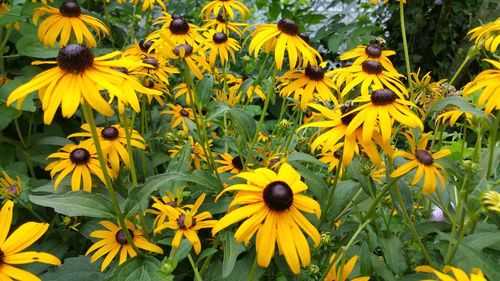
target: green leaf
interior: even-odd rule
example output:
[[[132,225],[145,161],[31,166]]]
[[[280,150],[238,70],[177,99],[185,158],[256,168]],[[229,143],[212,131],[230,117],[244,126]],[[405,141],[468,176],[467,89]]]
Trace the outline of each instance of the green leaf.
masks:
[[[431,221],[433,222],[424,222],[416,225],[415,227],[417,232],[422,238],[429,234],[438,232],[439,231],[446,231],[450,229],[452,227],[447,223],[441,222],[437,222]],[[401,240],[406,240],[411,239],[413,235],[411,231],[410,230],[406,230],[401,236]]]
[[[305,180],[305,182],[308,186],[316,198],[326,198],[328,189],[328,187],[321,177],[316,173],[311,171],[301,164],[297,162],[291,162],[290,164],[294,167]],[[325,200],[321,200],[319,204],[325,204]]]
[[[382,277],[382,280],[389,281],[394,281],[396,280],[392,272],[388,269],[386,264],[377,256],[373,254],[371,254],[370,258],[375,272],[381,277]]]
[[[326,167],[326,164],[325,164],[309,154],[304,153],[300,152],[295,152],[297,153],[290,154],[288,160],[290,162],[295,161],[299,161],[313,164]]]
[[[58,55],[59,49],[57,48],[44,47],[38,38],[37,34],[27,34],[17,41],[16,46],[17,51],[18,49],[19,55],[37,58],[44,58],[42,59],[54,58]]]
[[[365,241],[364,241],[361,247],[360,252],[359,262],[360,266],[360,271],[362,276],[368,276],[372,274],[373,269],[370,257],[371,253],[367,242]]]
[[[213,83],[213,77],[211,76],[205,76],[202,80],[197,83],[195,87],[195,91],[199,101],[202,105],[208,104],[212,95]]]
[[[173,157],[169,164],[167,168],[167,171],[172,172],[181,172],[188,171],[190,170],[192,158],[191,157],[191,144],[192,146],[191,140],[187,142],[182,146],[181,150]]]
[[[461,111],[465,112],[469,112],[477,116],[482,117],[484,116],[484,113],[480,110],[472,105],[471,103],[467,102],[464,98],[457,96],[451,96],[438,101],[428,108],[426,115],[428,116],[435,112],[439,111],[450,105],[458,107]]]
[[[56,146],[61,147],[67,144],[74,144],[74,143],[66,138],[55,136],[52,136],[48,137],[44,137],[37,140],[36,140],[34,145],[37,146],[45,145]]]
[[[112,276],[111,276],[105,280],[110,281],[117,280],[124,281],[153,281],[162,280],[159,271],[162,263],[153,257],[149,256],[144,257],[136,257],[129,259],[123,264],[119,266]]]
[[[463,245],[466,245],[471,248],[478,251],[483,250],[483,249],[494,245],[499,246],[500,242],[500,236],[498,232],[482,232],[480,233],[476,233],[466,236],[462,241]]]
[[[55,268],[44,274],[40,276],[42,280],[51,281],[65,281],[73,279],[73,280],[86,281],[97,281],[104,280],[104,276],[105,274],[100,271],[99,263],[90,263],[90,257],[81,255],[77,257],[73,257],[65,259],[60,267]]]
[[[12,121],[18,117],[19,117],[21,112],[17,110],[10,107],[8,107],[4,104],[0,104],[0,130],[2,130],[6,128]]]
[[[83,216],[99,218],[113,218],[114,216],[113,211],[108,208],[113,205],[106,197],[100,194],[89,193],[87,192],[80,191],[76,192],[70,192],[60,195],[35,196],[33,195],[29,196],[30,201],[37,205],[53,208],[58,213],[68,216]]]
[[[222,277],[224,278],[228,277],[231,272],[232,272],[236,262],[236,260],[239,254],[245,251],[245,247],[242,243],[237,243],[234,238],[234,233],[230,231],[225,231],[219,235],[220,240],[222,241],[224,250],[223,253],[224,255],[222,271]]]
[[[242,137],[246,141],[249,143],[252,140],[256,130],[256,123],[252,116],[246,111],[240,108],[231,108],[229,111],[233,125],[238,135]]]
[[[13,80],[1,86],[0,87],[0,101],[6,102],[7,99],[11,92],[15,90],[18,87],[25,83],[26,80],[25,77],[21,76],[17,77]],[[24,111],[35,112],[36,108],[33,102],[33,95],[31,94],[27,96],[26,97],[22,104],[20,108],[21,111]],[[17,108],[17,101],[10,105],[14,108]]]
[[[486,276],[488,280],[500,280],[500,271],[497,269],[500,267],[500,263],[498,259],[493,259],[463,244],[459,245],[457,253],[453,260],[452,264],[456,263],[458,267],[469,272],[472,268],[477,267],[481,269]]]
[[[402,244],[400,240],[396,237],[382,238],[379,237],[379,243],[381,247],[384,254],[384,257],[389,267],[394,273],[398,274],[402,273],[406,270],[408,266],[405,261],[406,259],[402,252]]]

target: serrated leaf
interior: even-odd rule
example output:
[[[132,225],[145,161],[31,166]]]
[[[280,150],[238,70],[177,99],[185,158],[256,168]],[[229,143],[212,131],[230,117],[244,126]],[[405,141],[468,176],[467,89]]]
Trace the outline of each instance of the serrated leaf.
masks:
[[[110,281],[117,280],[124,281],[153,281],[162,280],[159,271],[162,263],[153,257],[149,256],[144,257],[136,257],[129,259],[123,264],[119,266],[112,276],[111,276],[105,280]]]
[[[30,201],[37,205],[53,208],[58,213],[68,216],[83,216],[99,218],[114,218],[113,211],[109,209],[112,204],[106,197],[100,194],[89,193],[87,192],[79,191],[77,192],[70,192],[60,195],[37,196],[33,195],[29,196]]]
[[[402,243],[398,238],[394,237],[390,237],[388,238],[379,238],[379,244],[381,247],[384,254],[384,257],[389,267],[394,273],[399,274],[405,272],[408,266],[405,261],[405,257],[402,253]]]
[[[242,243],[237,243],[234,238],[234,233],[230,231],[226,231],[218,235],[223,244],[224,249],[223,253],[224,255],[222,271],[222,277],[224,278],[228,277],[231,272],[233,271],[237,258],[239,254],[245,251],[245,247]]]

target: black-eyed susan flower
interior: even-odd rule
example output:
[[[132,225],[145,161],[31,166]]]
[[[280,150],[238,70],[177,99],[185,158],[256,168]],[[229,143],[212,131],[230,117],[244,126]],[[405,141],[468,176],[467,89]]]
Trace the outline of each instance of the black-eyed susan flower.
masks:
[[[351,90],[358,85],[361,85],[361,95],[368,95],[370,88],[378,89],[387,88],[391,90],[401,98],[404,98],[408,92],[406,88],[399,79],[404,76],[393,70],[386,70],[380,61],[376,60],[366,60],[360,65],[351,65],[347,67],[340,68],[333,70],[333,75],[332,79],[341,90],[342,96],[346,95]],[[345,84],[343,88],[341,86]]]
[[[191,148],[190,150],[191,152],[191,158],[196,169],[200,169],[201,167],[201,162],[207,162],[207,158],[200,143],[194,141],[192,137],[190,136],[188,140],[190,144]],[[182,148],[182,146],[180,145],[176,145],[171,149],[169,151],[170,155],[172,158],[176,156]],[[212,140],[209,140],[209,146],[213,145],[212,144]]]
[[[182,194],[179,189],[174,196],[174,194],[168,190],[167,195],[161,197],[161,200],[153,196],[151,197],[154,202],[151,206],[151,209],[148,209],[147,212],[155,215],[155,220],[154,218],[153,225],[157,227],[165,222],[168,217],[168,211],[165,206],[170,206],[174,208],[180,208],[182,201]]]
[[[213,217],[210,212],[206,211],[197,214],[199,209],[205,198],[206,194],[204,192],[196,201],[193,205],[188,206],[184,208],[175,208],[168,205],[165,206],[165,211],[170,221],[158,225],[154,232],[157,233],[165,229],[169,229],[176,230],[172,242],[172,247],[178,249],[183,237],[185,237],[192,244],[196,254],[201,253],[201,242],[197,234],[198,230],[206,228],[212,228],[217,221],[215,220],[209,220]]]
[[[0,211],[0,280],[23,280],[42,281],[37,276],[25,270],[18,268],[12,265],[30,264],[28,263],[38,262],[57,266],[61,265],[61,261],[56,257],[48,253],[31,251],[21,252],[30,246],[46,232],[49,226],[48,223],[27,222],[18,227],[9,237],[9,233],[12,223],[14,202],[7,200],[3,205]]]
[[[256,232],[256,247],[258,264],[263,267],[267,267],[274,255],[276,242],[280,253],[284,255],[286,261],[293,273],[299,274],[301,265],[305,267],[309,265],[311,260],[309,244],[303,232],[312,238],[316,248],[320,242],[320,235],[318,231],[300,211],[313,214],[319,218],[321,214],[319,203],[302,193],[308,189],[307,185],[301,181],[301,176],[287,163],[282,163],[278,173],[266,168],[259,168],[252,172],[244,172],[235,176],[247,180],[247,184],[237,184],[227,187],[218,197],[229,191],[238,191],[229,207],[232,211],[228,213],[215,224],[212,231],[213,235],[235,223],[245,220],[239,227],[235,234],[236,241],[247,244]]]
[[[233,9],[240,12],[243,19],[246,19],[250,11],[244,4],[236,0],[212,0],[203,7],[201,12],[204,19],[209,19],[212,14],[216,17],[220,14],[226,15],[226,18],[229,17],[229,19],[234,20],[235,14]]]
[[[87,25],[99,36],[102,34],[108,35],[109,31],[105,24],[98,19],[91,16],[82,14],[80,6],[74,0],[65,0],[58,9],[48,6],[41,7],[36,9],[33,14],[33,21],[36,26],[39,19],[46,14],[51,15],[44,20],[43,20],[38,29],[38,36],[40,41],[46,46],[55,47],[56,41],[58,37],[60,38],[59,43],[59,47],[65,47],[72,37],[79,44],[84,44],[88,47],[96,47],[97,43]]]
[[[294,69],[285,73],[280,79],[287,80],[287,85],[281,89],[280,94],[284,97],[288,97],[293,96],[295,100],[300,101],[301,109],[307,109],[307,104],[312,102],[316,99],[324,103],[330,101],[331,101],[338,107],[339,103],[333,92],[335,86],[332,81],[330,75],[331,77],[332,72],[327,72],[320,66],[313,66],[309,65],[303,70]]]
[[[433,193],[436,189],[438,179],[443,190],[445,186],[445,180],[441,172],[445,172],[444,167],[435,161],[451,154],[450,150],[446,149],[443,149],[435,153],[432,153],[426,149],[430,133],[422,135],[420,140],[415,147],[415,137],[410,131],[404,134],[410,147],[410,153],[408,152],[399,150],[394,153],[393,157],[395,158],[401,156],[411,161],[404,164],[391,173],[391,177],[399,177],[407,174],[415,168],[416,172],[411,184],[416,185],[423,178],[424,180],[422,188],[422,193],[427,194]]]
[[[59,50],[56,61],[36,61],[32,64],[57,64],[57,66],[36,75],[33,79],[14,90],[7,99],[8,106],[17,100],[18,109],[26,97],[34,91],[38,91],[44,112],[44,123],[50,124],[57,110],[61,106],[63,116],[69,118],[76,112],[80,103],[84,101],[101,114],[109,116],[114,114],[114,111],[108,102],[101,95],[100,91],[104,89],[108,91],[110,95],[119,99],[121,103],[130,104],[133,109],[139,112],[140,108],[135,91],[159,95],[161,92],[143,87],[136,78],[125,74],[115,69],[120,67],[129,68],[143,63],[125,59],[109,60],[121,54],[120,52],[115,52],[95,58],[90,50],[80,45],[70,44]]]
[[[299,26],[292,20],[284,18],[280,20],[277,24],[259,24],[252,34],[253,38],[249,46],[249,53],[258,56],[260,49],[264,48],[267,51],[274,51],[276,69],[281,70],[283,65],[285,49],[287,51],[289,60],[290,69],[295,69],[300,60],[303,66],[312,65],[318,65],[317,61],[322,59],[319,53],[305,41],[302,38],[299,33]]]
[[[178,45],[183,44],[187,44],[191,46],[195,46],[200,44],[204,42],[204,38],[199,34],[200,28],[197,26],[188,22],[188,21],[181,16],[175,14],[169,18],[164,13],[164,15],[160,22],[164,22],[163,26],[160,29],[153,32],[147,37],[147,41],[148,40],[154,41],[153,48],[162,50],[163,48],[170,49],[174,48]]]
[[[347,279],[352,272],[355,266],[358,259],[357,255],[351,258],[344,264],[345,263],[340,263],[340,265],[338,269],[334,266],[332,266],[325,279],[325,280],[330,281],[343,281],[347,280]],[[367,277],[356,277],[358,278],[353,278],[348,280],[355,281],[367,281],[371,278]],[[334,260],[336,255],[334,253],[330,259],[330,263]]]
[[[266,96],[262,89],[261,85],[250,85],[247,87],[245,92],[245,87],[243,87],[243,83],[249,78],[247,77],[238,77],[228,72],[225,77],[218,77],[220,84],[224,83],[224,78],[229,86],[229,90],[230,92],[234,91],[236,95],[237,94],[241,93],[247,97],[247,99],[252,100],[255,95],[264,100],[266,99]]]
[[[368,46],[360,45],[355,48],[354,49],[344,53],[338,58],[341,60],[347,60],[356,59],[351,63],[354,65],[361,65],[367,60],[379,61],[385,69],[390,71],[397,72],[388,57],[394,55],[395,55],[395,51],[389,50],[382,50],[383,45],[380,41],[375,39],[370,41]]]
[[[176,128],[180,125],[181,125],[183,130],[188,133],[188,128],[186,118],[192,121],[194,121],[194,116],[193,111],[191,108],[182,106],[177,104],[168,103],[167,106],[171,109],[160,112],[160,114],[167,114],[171,115],[172,120],[171,121],[171,128]]]
[[[239,51],[241,48],[236,40],[227,36],[226,33],[221,32],[217,32],[214,30],[209,30],[203,34],[207,39],[205,43],[204,48],[209,52],[208,59],[209,62],[212,67],[215,67],[215,62],[218,56],[221,66],[225,66],[226,62],[230,63],[230,58],[234,62],[236,61],[234,53],[235,51]]]
[[[22,183],[20,177],[18,176],[14,179],[8,175],[5,171],[2,171],[2,175],[0,178],[0,195],[6,198],[13,198],[19,196],[22,191]]]
[[[203,79],[203,72],[210,72],[211,68],[206,59],[205,53],[204,53],[202,48],[198,47],[194,47],[190,45],[186,44],[180,44],[175,47],[169,54],[170,58],[177,59],[184,61],[196,78]]]
[[[120,265],[124,263],[128,257],[135,257],[137,254],[130,244],[128,242],[122,229],[111,221],[102,221],[99,223],[107,229],[105,230],[95,230],[90,235],[91,238],[96,238],[101,239],[90,247],[86,253],[88,255],[93,252],[90,262],[92,263],[96,261],[100,258],[106,255],[101,265],[101,271],[105,270],[116,256],[119,254],[119,259],[118,264]],[[142,249],[159,254],[163,254],[163,250],[159,247],[149,242],[144,236],[142,230],[138,229],[131,222],[127,221],[126,224],[131,237],[136,247]]]
[[[442,95],[441,89],[441,85],[447,80],[445,78],[435,82],[432,82],[432,78],[429,71],[420,78],[420,67],[415,74],[415,72],[411,72],[411,77],[413,88],[413,92],[411,95],[416,104],[420,105],[424,110],[428,108],[428,106],[439,99]]]
[[[490,114],[494,110],[500,110],[500,60],[496,61],[489,59],[485,59],[485,61],[493,65],[496,69],[490,69],[483,71],[475,77],[475,79],[466,85],[463,90],[464,95],[466,96],[470,95],[479,90],[483,90],[482,91],[477,102],[479,106],[486,104],[485,109],[485,114]]]
[[[58,160],[51,163],[44,170],[49,170],[52,178],[58,173],[59,173],[54,183],[54,189],[56,190],[61,181],[69,174],[72,173],[71,180],[71,187],[74,192],[80,190],[83,180],[83,191],[90,192],[92,188],[92,174],[98,177],[103,182],[105,182],[103,171],[97,156],[95,146],[89,142],[82,142],[78,145],[72,144],[68,144],[63,147],[57,152],[51,154],[46,158],[58,158]],[[113,178],[115,174],[114,171],[106,167]]]
[[[152,10],[153,9],[155,4],[157,3],[163,10],[166,10],[166,6],[165,5],[164,0],[142,0],[142,10],[143,12],[149,9],[150,10]],[[132,4],[137,5],[139,1],[140,0],[131,0]],[[165,1],[168,2],[168,1],[169,0]]]
[[[243,169],[243,162],[244,162],[240,156],[232,156],[232,155],[228,153],[224,153],[220,155],[222,159],[223,160],[216,160],[214,161],[223,165],[216,169],[218,173],[228,172],[229,171],[231,173],[236,174],[240,173]]]
[[[474,44],[480,46],[484,46],[484,48],[492,53],[495,53],[497,49],[500,44],[500,18],[497,18],[496,20],[485,25],[477,27],[473,29],[468,32],[471,36],[471,41],[474,40]]]
[[[227,34],[231,31],[235,33],[240,37],[243,35],[242,27],[243,28],[248,24],[244,23],[243,23],[227,21],[221,13],[219,13],[219,15],[214,19],[210,19],[205,21],[207,22],[202,26],[202,29],[209,30],[209,29],[213,29],[217,32],[223,32]]]
[[[454,107],[456,108],[451,108],[442,113],[441,113],[436,117],[435,122],[437,124],[441,122],[441,124],[445,124],[448,120],[450,125],[450,126],[454,126],[457,120],[463,115],[466,118],[464,119],[468,119],[472,118],[472,114],[469,112],[464,112],[460,110],[461,109]]]
[[[190,105],[191,103],[191,98],[194,97],[195,94],[193,90],[189,88],[189,86],[185,83],[180,83],[172,89],[172,90],[174,94],[174,99],[178,99],[182,97],[184,97],[186,102],[186,104]]]
[[[482,195],[482,202],[485,209],[492,212],[500,213],[500,193],[496,191],[491,190],[491,191],[484,192]]]
[[[441,272],[429,266],[417,266],[415,270],[418,272],[424,272],[433,274],[441,281],[487,281],[482,272],[479,268],[473,268],[471,271],[470,276],[465,272],[461,269],[446,265],[448,266],[444,266],[443,271]],[[453,277],[448,273],[453,273]]]
[[[242,95],[241,91],[237,91],[239,90],[234,88],[229,88],[229,90],[228,91],[218,90],[216,92],[215,99],[226,104],[231,106],[235,106],[239,104],[242,100]]]
[[[342,152],[342,166],[346,167],[351,161],[355,154],[360,154],[360,146],[373,163],[379,166],[382,165],[382,160],[375,143],[379,145],[388,155],[392,155],[393,149],[388,143],[383,141],[382,138],[378,132],[373,132],[372,139],[363,139],[362,127],[357,128],[352,134],[346,134],[347,127],[348,127],[357,113],[349,113],[357,107],[353,103],[348,103],[340,106],[340,110],[333,110],[323,106],[310,103],[309,107],[319,111],[326,120],[313,122],[301,126],[299,130],[307,128],[325,128],[327,131],[321,131],[311,144],[311,150],[314,151],[320,147],[324,150],[336,151],[336,144],[343,140]]]
[[[330,172],[338,168],[339,164],[340,162],[341,164],[342,153],[342,149],[343,143],[337,143],[336,145],[331,148],[329,147],[322,150],[319,160],[324,163],[328,164],[328,166],[327,171]],[[343,173],[343,169],[342,168],[339,172],[339,176],[341,177]]]
[[[151,80],[155,83],[161,83],[168,87],[169,83],[168,77],[179,73],[179,70],[175,67],[169,64],[168,60],[167,60],[161,55],[150,54],[148,55],[144,55],[140,57],[143,64],[129,69],[130,74],[146,78],[146,82]]]
[[[371,140],[375,127],[379,128],[384,142],[389,143],[393,127],[394,121],[398,122],[409,127],[417,127],[423,130],[423,124],[419,117],[409,107],[417,107],[411,102],[403,99],[398,96],[392,91],[388,89],[381,89],[372,92],[370,96],[361,96],[352,101],[362,103],[348,114],[358,113],[352,119],[346,130],[346,134],[352,135],[356,129],[362,125],[363,140]]]
[[[105,127],[96,127],[102,149],[113,170],[118,173],[120,169],[120,159],[124,162],[126,166],[130,166],[130,158],[126,147],[127,143],[125,130],[126,129],[117,124],[116,124]],[[89,142],[93,147],[94,142],[89,124],[84,124],[80,127],[84,132],[75,133],[68,136],[68,138],[77,137],[83,137],[87,138],[86,142]],[[136,130],[132,130],[130,142],[132,146],[144,150],[146,149],[145,140]]]

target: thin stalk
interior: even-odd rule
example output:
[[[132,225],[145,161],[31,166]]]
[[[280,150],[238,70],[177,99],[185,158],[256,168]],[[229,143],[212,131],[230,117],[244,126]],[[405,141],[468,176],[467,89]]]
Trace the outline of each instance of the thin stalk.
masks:
[[[192,256],[190,255],[192,254],[188,254],[188,258],[191,265],[193,269],[195,275],[195,279],[198,281],[203,281],[202,277],[201,277],[197,267],[193,260]]]
[[[404,15],[404,5],[401,0],[400,3],[400,18],[401,30],[403,42],[404,51],[406,67],[408,83],[409,83],[410,93],[412,93],[413,92],[413,87],[411,77],[411,71],[409,55],[408,46],[407,42],[405,26]],[[410,94],[410,97],[414,97],[412,96],[414,95]]]
[[[448,84],[451,85],[453,85],[453,83],[459,75],[465,66],[466,66],[470,59],[469,55],[467,55],[465,59],[462,63],[458,69],[455,73],[453,77],[450,79]]]
[[[108,35],[110,40],[112,44],[113,50],[115,47],[115,41],[113,37],[112,27],[110,17],[110,15],[107,8],[108,8],[106,1],[107,0],[103,0],[104,12],[107,26],[108,26],[110,31]]]
[[[248,281],[253,281],[254,279],[255,272],[257,267],[257,255],[256,255],[253,263],[252,266],[249,276]]]
[[[136,246],[131,236],[126,224],[125,219],[121,211],[120,207],[108,170],[107,165],[102,149],[96,127],[95,122],[93,115],[92,108],[88,105],[87,101],[83,101],[82,106],[83,111],[86,122],[89,124],[99,160],[105,180],[105,184],[108,191],[110,195],[113,207],[115,211],[115,215],[117,216],[118,222],[122,231],[125,236],[128,243],[138,255],[143,255]]]
[[[488,159],[486,173],[484,178],[489,179],[492,171],[492,166],[495,152],[496,142],[496,136],[498,131],[500,115],[500,111],[498,111],[496,117],[494,121],[494,124],[491,131],[490,130],[489,141],[489,155]]]
[[[342,151],[339,162],[336,169],[336,173],[332,187],[330,189],[327,200],[326,208],[324,212],[323,211],[321,215],[319,224],[318,229],[321,229],[322,224],[323,224],[326,217],[326,215],[330,209],[333,202],[334,194],[336,190],[337,184],[339,180],[341,172],[343,161],[342,162],[343,156],[343,149]]]
[[[30,172],[31,176],[35,177],[35,174],[31,158],[31,154],[27,144],[24,139],[23,135],[20,129],[18,122],[18,118],[17,118],[15,119],[14,120],[15,128],[22,145],[25,151],[24,152],[24,153],[26,157],[26,163]]]
[[[138,186],[137,175],[135,167],[131,142],[131,137],[133,130],[133,121],[131,121],[129,125],[128,119],[126,116],[125,111],[122,116],[122,121],[124,126],[125,136],[126,134],[127,151],[129,158],[129,168],[131,172],[132,181],[133,185],[134,188]]]
[[[461,240],[461,235],[463,238],[463,231],[465,231],[464,224],[465,216],[463,208],[466,202],[468,194],[466,187],[468,180],[468,173],[465,173],[464,178],[460,192],[461,197],[456,199],[457,205],[456,211],[452,221],[453,225],[450,237],[451,240],[455,236],[457,231],[460,233],[457,237],[457,242],[453,245],[452,241],[448,244],[447,254],[446,255],[445,264],[449,264],[453,258],[457,250]]]

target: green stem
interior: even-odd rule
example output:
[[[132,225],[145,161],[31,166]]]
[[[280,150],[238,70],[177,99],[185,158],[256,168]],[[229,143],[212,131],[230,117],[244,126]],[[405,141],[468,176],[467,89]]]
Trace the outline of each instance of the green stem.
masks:
[[[322,212],[322,213],[319,224],[318,229],[321,229],[322,224],[323,224],[326,217],[326,215],[329,211],[333,202],[334,194],[336,190],[337,184],[340,177],[343,161],[342,162],[343,156],[343,149],[342,151],[339,162],[336,169],[336,173],[332,187],[330,189],[327,200],[326,208],[324,212]]]
[[[466,66],[470,59],[469,54],[462,63],[458,69],[455,73],[454,75],[449,81],[448,85],[453,85],[453,83],[459,75],[465,66]]]
[[[489,141],[489,155],[488,159],[486,173],[484,178],[489,179],[492,171],[492,166],[494,158],[496,143],[496,136],[498,131],[500,116],[500,111],[498,111],[495,120],[494,119],[494,124],[491,131],[490,130]]]
[[[188,254],[188,258],[191,265],[193,269],[195,275],[195,279],[198,281],[203,281],[202,277],[201,277],[196,265],[194,262],[192,257],[191,254]]]
[[[122,120],[125,133],[126,136],[127,150],[129,158],[129,168],[131,172],[132,181],[133,185],[134,188],[138,186],[137,175],[135,167],[131,142],[131,137],[133,130],[133,120],[132,122],[133,118],[130,123],[127,117],[125,111],[122,116]],[[135,112],[132,113],[135,114]]]
[[[109,35],[109,40],[111,41],[113,49],[115,48],[115,41],[113,37],[112,27],[110,18],[110,14],[109,14],[106,0],[103,0],[104,12],[106,20],[106,23],[109,28],[109,32],[108,37]]]
[[[257,255],[256,255],[253,263],[252,266],[249,276],[248,281],[253,281],[254,279],[255,272],[257,267]]]
[[[405,26],[404,15],[404,5],[401,0],[400,3],[400,16],[401,30],[403,42],[404,51],[406,67],[408,83],[409,83],[410,93],[414,92],[413,91],[413,87],[411,77],[411,71],[409,55],[408,46],[407,42]],[[412,99],[412,103],[413,101],[413,96],[411,93],[410,96]]]
[[[460,198],[456,199],[457,203],[457,207],[455,215],[452,220],[453,225],[450,237],[450,244],[449,242],[447,252],[445,262],[445,264],[449,264],[453,258],[457,250],[461,240],[464,234],[465,229],[464,224],[465,219],[464,208],[467,198],[468,194],[466,187],[468,180],[468,173],[465,173],[463,182],[460,191]],[[458,231],[457,241],[454,245],[451,240],[453,239],[457,231]],[[457,221],[460,219],[460,222]]]
[[[89,124],[91,131],[92,136],[98,157],[105,180],[105,184],[108,191],[110,195],[113,207],[118,220],[118,222],[122,231],[125,236],[127,241],[138,255],[142,254],[136,246],[131,236],[127,226],[116,195],[108,170],[108,168],[102,149],[97,131],[93,114],[92,109],[88,104],[87,101],[83,101],[82,106],[83,111],[86,122]]]

